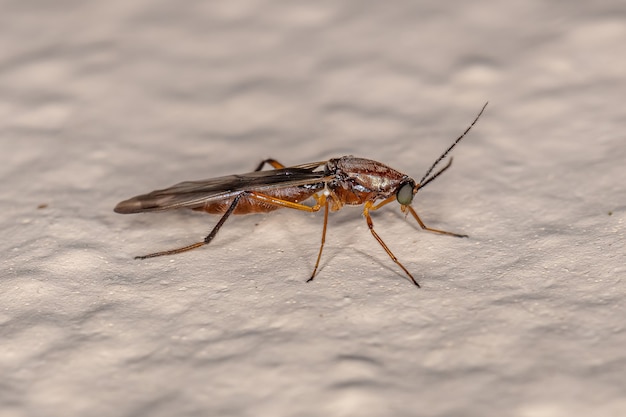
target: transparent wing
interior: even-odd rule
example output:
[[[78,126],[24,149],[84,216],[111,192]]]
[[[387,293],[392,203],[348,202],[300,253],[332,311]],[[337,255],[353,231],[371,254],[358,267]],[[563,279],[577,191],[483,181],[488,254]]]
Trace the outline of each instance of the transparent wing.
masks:
[[[314,171],[327,162],[323,161],[279,169],[262,171],[256,171],[244,174],[226,176],[197,181],[188,181],[180,183],[165,189],[153,191],[147,194],[137,196],[121,202],[114,208],[115,212],[124,214],[175,209],[180,208],[193,208],[200,207],[207,203],[226,199],[243,191],[261,191],[280,188],[321,184],[327,180],[323,171]]]

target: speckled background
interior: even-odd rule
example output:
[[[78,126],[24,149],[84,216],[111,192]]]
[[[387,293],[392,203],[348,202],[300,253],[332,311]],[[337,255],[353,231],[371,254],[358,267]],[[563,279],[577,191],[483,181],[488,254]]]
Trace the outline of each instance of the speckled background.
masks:
[[[626,10],[621,1],[548,3],[544,2],[328,1],[60,1],[2,1],[0,20],[0,370],[0,415],[5,416],[541,416],[626,416],[625,242],[626,197],[625,78]],[[122,216],[111,211],[118,200],[183,181],[249,171],[270,155],[289,165],[351,154],[376,159],[419,179],[435,158],[465,129],[487,99],[490,106],[467,138],[454,150],[454,167],[416,196],[414,206],[428,225],[471,235],[467,240],[427,234],[391,204],[373,215],[378,233],[423,286],[417,290],[371,237],[358,207],[332,214],[320,273],[314,282],[306,284],[318,250],[323,215],[287,211],[230,219],[211,246],[174,257],[137,261],[132,256],[189,244],[203,238],[218,219],[203,213],[184,212]]]

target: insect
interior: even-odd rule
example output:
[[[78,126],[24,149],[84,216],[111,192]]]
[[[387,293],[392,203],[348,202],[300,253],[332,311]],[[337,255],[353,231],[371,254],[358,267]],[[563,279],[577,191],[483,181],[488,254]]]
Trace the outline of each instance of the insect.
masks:
[[[282,208],[287,208],[310,212],[324,211],[324,215],[321,242],[313,272],[307,282],[312,281],[317,273],[325,242],[329,211],[338,211],[345,205],[363,205],[363,211],[369,230],[391,259],[397,264],[416,286],[421,287],[413,276],[395,256],[375,230],[370,213],[394,201],[398,201],[402,212],[413,217],[422,229],[439,234],[460,237],[468,236],[432,228],[426,226],[411,205],[416,193],[434,180],[451,166],[452,158],[439,170],[433,174],[434,170],[457,144],[464,138],[481,116],[487,105],[486,103],[466,130],[438,157],[418,183],[408,176],[377,161],[349,156],[287,167],[273,159],[267,159],[261,162],[255,171],[246,174],[225,176],[204,180],[183,182],[168,188],[137,196],[121,202],[113,210],[123,214],[161,211],[184,208],[221,215],[220,219],[203,241],[178,248],[135,257],[141,259],[181,253],[209,244],[231,215],[268,212]],[[307,205],[302,202],[313,198],[314,203]],[[274,170],[262,170],[267,163]]]

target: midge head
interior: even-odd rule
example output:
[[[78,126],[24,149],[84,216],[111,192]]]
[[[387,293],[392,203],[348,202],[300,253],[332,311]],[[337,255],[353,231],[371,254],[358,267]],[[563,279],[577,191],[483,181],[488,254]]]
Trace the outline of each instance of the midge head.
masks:
[[[431,175],[433,171],[461,140],[465,137],[481,116],[489,102],[486,102],[476,117],[466,130],[440,155],[430,167],[418,183],[416,183],[410,178],[400,185],[396,194],[397,201],[403,206],[411,204],[414,196],[419,190],[434,180],[449,168],[452,164],[453,158],[451,158],[445,166],[433,174]]]
[[[414,194],[416,193],[418,188],[415,183],[413,179],[408,178],[405,182],[401,183],[396,193],[396,198],[400,205],[410,205],[412,202]]]

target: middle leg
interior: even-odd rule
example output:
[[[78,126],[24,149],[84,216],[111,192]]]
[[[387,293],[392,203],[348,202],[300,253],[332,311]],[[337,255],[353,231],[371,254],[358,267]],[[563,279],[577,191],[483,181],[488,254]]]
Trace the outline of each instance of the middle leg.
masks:
[[[261,162],[254,171],[261,171],[265,164],[269,164],[270,165],[275,169],[281,169],[286,167],[282,164],[274,159],[270,158],[269,158],[262,161]]]
[[[325,195],[322,195],[317,201],[317,205],[324,205],[324,218],[322,234],[320,247],[314,269],[310,278],[305,282],[311,282],[314,278],[318,269],[321,257],[325,242],[325,238],[327,229],[328,216],[329,210],[329,204],[327,199]]]

